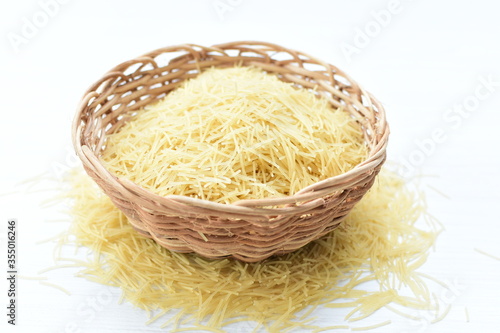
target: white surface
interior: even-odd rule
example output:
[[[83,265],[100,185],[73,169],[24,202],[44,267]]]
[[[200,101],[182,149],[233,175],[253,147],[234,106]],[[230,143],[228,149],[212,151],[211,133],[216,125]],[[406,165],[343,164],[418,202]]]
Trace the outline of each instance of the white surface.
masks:
[[[52,11],[52,17],[16,50],[10,41],[13,33],[21,36],[25,18],[32,21],[43,9],[37,1],[3,1],[0,8],[1,58],[0,62],[2,119],[0,123],[1,143],[1,192],[21,191],[14,194],[1,196],[2,243],[0,253],[2,271],[5,257],[5,221],[12,216],[19,219],[20,274],[34,277],[39,270],[51,265],[53,244],[35,244],[66,229],[67,224],[46,222],[58,218],[58,207],[43,209],[38,205],[50,192],[33,192],[15,184],[27,178],[45,172],[57,177],[57,168],[71,164],[70,143],[70,123],[76,106],[85,89],[114,65],[159,47],[189,42],[207,45],[234,40],[265,40],[304,51],[342,68],[385,104],[392,129],[389,152],[390,160],[401,161],[418,157],[418,142],[427,142],[435,129],[441,129],[440,141],[411,174],[421,173],[434,176],[425,178],[425,183],[447,194],[449,199],[428,188],[429,209],[447,227],[422,271],[457,286],[457,294],[447,298],[452,307],[448,316],[438,324],[417,323],[382,312],[373,317],[373,323],[391,318],[395,324],[379,329],[375,332],[498,332],[500,325],[500,262],[475,252],[474,247],[500,256],[500,220],[498,212],[500,201],[500,130],[500,42],[499,2],[490,1],[458,1],[400,0],[398,10],[381,27],[371,12],[391,8],[393,1],[238,1],[220,0],[233,8],[219,16],[214,7],[217,1],[68,1]],[[119,292],[75,277],[70,269],[46,273],[50,282],[62,285],[71,292],[71,296],[29,280],[19,280],[18,326],[14,328],[6,326],[5,310],[1,311],[1,330],[12,332],[62,332],[161,331],[155,326],[144,326],[145,313],[127,304],[117,305]],[[450,108],[471,101],[478,88],[485,95],[480,81],[489,78],[497,83],[470,113],[464,116],[449,113]],[[364,45],[354,43],[359,29],[373,29]],[[342,42],[360,47],[350,60],[341,49]],[[317,316],[331,322],[331,311],[318,311]],[[3,278],[0,293],[6,301],[6,286]],[[231,331],[247,332],[251,325],[244,325]],[[469,311],[470,321],[466,322],[465,309]]]

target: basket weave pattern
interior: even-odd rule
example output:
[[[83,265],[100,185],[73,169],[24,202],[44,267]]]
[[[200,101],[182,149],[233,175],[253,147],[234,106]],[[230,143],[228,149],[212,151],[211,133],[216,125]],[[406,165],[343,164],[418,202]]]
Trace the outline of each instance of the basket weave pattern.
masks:
[[[137,231],[171,250],[181,252],[194,252],[209,258],[233,257],[248,262],[255,262],[276,254],[291,252],[335,229],[372,185],[385,159],[389,130],[382,105],[348,76],[337,68],[305,54],[270,43],[244,41],[221,44],[210,47],[189,44],[162,48],[116,66],[89,88],[79,105],[72,129],[74,147],[86,171],[126,216]],[[360,120],[369,152],[367,159],[344,174],[328,178],[305,188],[290,197],[242,200],[232,204],[223,204],[177,195],[159,196],[125,179],[118,178],[105,169],[100,160],[100,156],[106,145],[106,135],[115,132],[142,107],[164,96],[187,79],[197,76],[204,69],[210,67],[227,67],[237,65],[260,67],[267,72],[277,74],[280,79],[306,89],[315,89],[335,107],[342,107]]]

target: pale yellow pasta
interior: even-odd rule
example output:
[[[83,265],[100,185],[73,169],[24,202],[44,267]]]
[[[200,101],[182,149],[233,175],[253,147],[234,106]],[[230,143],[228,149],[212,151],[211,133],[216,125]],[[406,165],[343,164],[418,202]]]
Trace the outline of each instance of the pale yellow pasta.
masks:
[[[436,304],[417,269],[424,263],[437,235],[435,231],[418,228],[416,222],[421,217],[424,207],[416,194],[409,191],[401,177],[382,171],[373,187],[348,216],[342,226],[326,236],[292,253],[255,263],[246,263],[231,259],[213,260],[202,258],[195,254],[182,254],[169,251],[151,240],[141,236],[129,225],[126,218],[85,174],[77,173],[72,175],[73,223],[70,232],[74,236],[76,245],[89,247],[93,253],[86,263],[78,261],[83,268],[80,275],[100,283],[116,286],[122,289],[124,299],[143,309],[160,312],[149,322],[170,318],[162,324],[172,330],[184,319],[193,327],[205,326],[212,330],[218,330],[232,323],[249,320],[252,327],[265,326],[269,332],[282,332],[293,327],[310,328],[311,332],[323,329],[309,323],[316,307],[322,304],[335,314],[341,307],[350,309],[345,320],[329,324],[339,328],[352,324],[352,329],[363,329],[363,319],[387,305],[397,306],[399,314],[406,306],[413,315],[416,310],[429,310]],[[404,295],[399,294],[401,284],[408,288]],[[365,286],[368,281],[375,282],[378,287]]]
[[[102,158],[105,165],[110,171],[160,195],[174,194],[183,195],[224,203],[231,203],[241,199],[276,197],[293,194],[303,188],[320,180],[346,172],[366,158],[367,150],[359,124],[347,112],[333,109],[326,99],[320,98],[312,91],[294,88],[291,84],[280,81],[276,76],[251,67],[220,68],[208,69],[197,77],[187,81],[160,101],[147,106],[117,132],[109,136]]]

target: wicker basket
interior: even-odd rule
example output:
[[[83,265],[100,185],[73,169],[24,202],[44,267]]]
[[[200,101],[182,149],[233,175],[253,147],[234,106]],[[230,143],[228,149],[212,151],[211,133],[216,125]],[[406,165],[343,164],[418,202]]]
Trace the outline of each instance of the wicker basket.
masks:
[[[88,173],[127,217],[136,230],[172,251],[197,253],[208,258],[232,257],[248,262],[255,262],[276,254],[291,252],[324,235],[338,226],[342,220],[372,185],[385,159],[389,131],[382,105],[347,75],[335,67],[305,54],[270,43],[245,41],[221,44],[210,47],[189,44],[162,48],[116,66],[88,89],[79,106],[72,129],[74,147]],[[368,158],[345,174],[329,178],[309,186],[291,197],[245,200],[227,205],[188,197],[172,195],[161,197],[125,179],[118,178],[103,167],[99,158],[106,144],[106,135],[116,131],[143,106],[165,96],[185,80],[196,76],[206,67],[228,67],[236,64],[257,66],[268,72],[277,74],[281,80],[294,83],[298,87],[315,89],[336,107],[341,107],[360,118],[369,152]]]

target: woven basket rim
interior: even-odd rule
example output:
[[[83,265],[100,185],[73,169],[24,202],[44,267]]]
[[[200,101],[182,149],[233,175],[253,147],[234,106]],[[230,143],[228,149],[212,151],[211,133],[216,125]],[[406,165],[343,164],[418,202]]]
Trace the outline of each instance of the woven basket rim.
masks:
[[[162,196],[137,184],[123,177],[119,177],[110,172],[101,162],[100,157],[93,161],[88,161],[97,167],[96,162],[98,162],[100,171],[106,174],[106,178],[115,180],[120,185],[144,194],[144,192],[162,202],[169,200],[197,207],[215,209],[242,214],[248,213],[255,214],[257,206],[278,206],[317,199],[322,197],[321,193],[307,196],[308,190],[334,183],[338,183],[345,179],[370,170],[376,162],[385,152],[387,146],[389,132],[387,123],[385,119],[385,111],[383,107],[373,95],[363,90],[377,108],[378,115],[384,125],[383,136],[376,147],[370,148],[365,159],[346,172],[339,175],[328,177],[303,188],[295,194],[281,197],[269,197],[254,199],[244,199],[229,203],[219,203],[204,199],[172,194]],[[217,44],[207,47],[196,44],[183,44],[159,48],[144,54],[130,61],[125,61],[114,67],[104,74],[103,78],[90,86],[85,93],[77,110],[81,110],[89,99],[89,94],[104,80],[124,73],[120,69],[134,61],[141,60],[148,62],[157,55],[174,50],[184,49],[188,51],[198,47],[226,54],[221,48],[234,44],[258,46],[267,46],[273,48],[286,49],[277,44],[267,42],[246,40]],[[91,152],[84,152],[83,145],[76,144],[81,141],[77,130],[80,120],[79,111],[74,119],[72,127],[73,141],[79,157],[89,157],[88,153],[95,155]],[[286,214],[286,208],[260,208],[262,214]],[[315,60],[327,66],[333,66],[303,52],[287,49],[299,56],[304,56]],[[335,68],[338,71],[352,83],[358,84],[343,72]],[[339,191],[343,189],[340,185]]]

